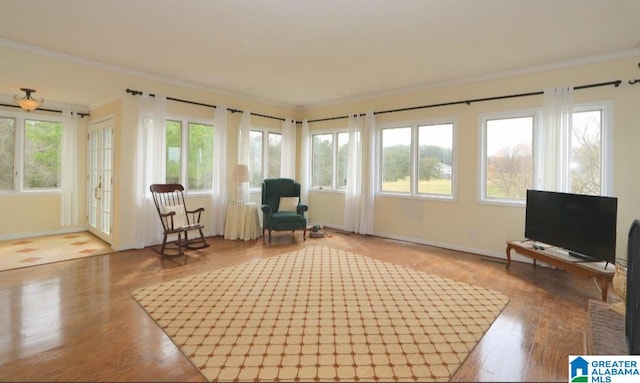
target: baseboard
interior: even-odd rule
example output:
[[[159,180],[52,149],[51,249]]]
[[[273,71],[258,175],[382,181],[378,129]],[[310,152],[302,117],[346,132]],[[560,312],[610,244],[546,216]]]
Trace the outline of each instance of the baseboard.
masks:
[[[498,259],[506,261],[506,253],[502,252],[498,252],[488,251],[480,249],[461,246],[453,244],[445,243],[434,241],[430,241],[418,238],[380,232],[374,232],[373,236],[406,242],[414,243],[441,248],[451,250],[469,253]],[[532,259],[512,253],[512,261],[532,264]],[[345,231],[343,226],[327,224],[322,224],[326,228],[330,228],[336,230]],[[506,241],[505,243],[505,250],[506,248]]]
[[[25,232],[10,234],[4,234],[0,235],[0,240],[11,240],[37,237],[53,235],[66,234],[85,231],[88,229],[85,227],[69,227],[57,230],[37,232]]]

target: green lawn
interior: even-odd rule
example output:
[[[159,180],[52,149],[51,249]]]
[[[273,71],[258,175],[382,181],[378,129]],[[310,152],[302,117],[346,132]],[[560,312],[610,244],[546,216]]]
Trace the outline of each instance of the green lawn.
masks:
[[[426,194],[435,194],[450,195],[452,192],[452,181],[449,179],[433,179],[426,181],[421,179],[418,184],[418,192]],[[393,182],[384,182],[382,186],[382,192],[403,192],[407,193],[410,192],[410,182],[408,177],[404,179]]]

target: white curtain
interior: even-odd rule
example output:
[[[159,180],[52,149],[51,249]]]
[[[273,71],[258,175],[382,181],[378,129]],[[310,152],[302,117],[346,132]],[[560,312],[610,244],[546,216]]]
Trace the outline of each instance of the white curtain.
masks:
[[[349,135],[347,165],[347,173],[345,203],[344,216],[344,230],[358,233],[360,227],[361,211],[363,207],[362,192],[362,161],[362,143],[361,139],[363,127],[363,123],[362,118],[356,115],[350,115],[348,122],[348,131]]]
[[[78,160],[77,154],[78,150],[77,144],[78,142],[78,117],[76,113],[66,110],[62,112],[63,118],[62,156],[61,187],[61,205],[60,224],[62,227],[69,226],[78,226],[78,221],[78,172],[77,168]]]
[[[162,239],[162,229],[149,188],[152,183],[164,183],[164,163],[163,159],[164,143],[164,126],[166,122],[166,96],[157,94],[153,97],[143,94],[138,100],[138,119],[136,159],[134,181],[136,205],[132,218],[135,223],[133,226],[137,228],[135,242],[137,247],[142,247],[160,243]]]
[[[370,235],[374,234],[374,205],[376,164],[375,159],[376,120],[373,111],[366,112],[364,128],[361,137],[361,162],[362,166],[361,187],[361,204],[359,225],[356,230],[357,233]]]
[[[215,112],[214,127],[214,160],[212,196],[210,220],[211,235],[224,235],[224,229],[227,205],[227,155],[226,151],[227,141],[227,107],[218,105]]]
[[[542,177],[543,189],[553,191],[568,191],[570,182],[566,172],[562,169],[568,169],[569,163],[569,152],[572,127],[573,101],[573,87],[556,87],[558,88],[545,89],[544,93],[543,128],[543,152]]]
[[[309,204],[310,169],[311,141],[310,143],[309,124],[307,119],[302,122],[301,135],[301,144],[300,167],[301,201],[305,204]],[[309,209],[311,210],[313,206],[309,205]]]
[[[282,123],[281,159],[280,177],[295,179],[296,147],[296,138],[295,121],[292,119],[285,119]]]
[[[250,166],[249,160],[250,140],[251,118],[251,113],[248,111],[244,111],[242,114],[240,123],[239,128],[240,133],[238,143],[238,164],[245,164]]]

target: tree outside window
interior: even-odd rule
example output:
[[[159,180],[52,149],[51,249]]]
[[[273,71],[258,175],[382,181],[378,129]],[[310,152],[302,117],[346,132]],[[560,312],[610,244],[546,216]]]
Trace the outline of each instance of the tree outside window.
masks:
[[[214,129],[213,125],[172,119],[165,122],[165,182],[170,183],[179,183],[185,186],[188,191],[204,191],[212,189],[213,171],[214,166],[213,161]]]
[[[312,183],[311,187],[324,188],[332,188],[333,170],[333,136],[332,132],[327,134],[317,134],[312,136],[312,175],[311,179]]]
[[[24,185],[25,189],[47,189],[60,187],[62,138],[63,130],[62,123],[58,122],[35,120],[25,120],[25,135],[24,142],[25,146],[24,161]]]
[[[526,190],[532,188],[533,182],[533,116],[512,118],[492,119],[486,120],[485,140],[486,138],[485,197],[492,199],[526,199]]]
[[[250,187],[256,189],[260,189],[264,178],[276,178],[280,177],[281,167],[281,156],[282,134],[271,132],[265,129],[263,130],[250,130],[250,134],[249,141],[250,145],[249,152],[250,162],[249,166],[250,170]]]
[[[334,132],[316,134],[312,135],[312,159],[311,167],[312,169],[311,186],[315,188],[326,190],[345,190],[347,182],[348,151],[349,143],[349,132],[334,131]]]
[[[249,146],[250,144],[249,153],[250,187],[255,188],[260,188],[264,177],[264,146],[263,137],[264,133],[261,131],[257,131],[251,130],[249,133]]]
[[[418,127],[419,152],[418,167],[418,194],[452,195],[453,181],[452,183],[453,160],[453,124],[439,124],[435,125],[424,125]]]
[[[213,158],[214,130],[212,125],[201,124],[197,123],[189,123],[188,128],[188,190],[212,190],[213,170],[214,163]]]
[[[382,167],[382,182],[381,191],[386,192],[396,192],[411,193],[411,182],[410,178],[411,172],[411,145],[412,139],[411,135],[412,127],[401,127],[399,128],[388,128],[382,129],[382,154],[381,159]]]
[[[591,111],[577,112],[573,113],[571,143],[570,169],[571,191],[573,193],[593,195],[601,195],[602,133],[602,110],[589,110]]]
[[[166,131],[165,150],[166,166],[165,177],[166,183],[181,183],[181,166],[182,162],[181,158],[182,156],[181,152],[182,144],[182,125],[180,121],[168,120],[165,127]]]
[[[15,135],[15,119],[2,117],[0,120],[0,190],[14,190],[14,176],[15,172],[14,163],[15,153],[14,149]]]
[[[349,132],[342,132],[337,134],[337,148],[336,185],[337,189],[346,189],[347,183],[348,150],[349,144]]]
[[[268,164],[268,170],[267,174],[268,178],[275,178],[280,177],[281,171],[281,153],[282,135],[278,133],[268,133],[268,150],[267,154]]]

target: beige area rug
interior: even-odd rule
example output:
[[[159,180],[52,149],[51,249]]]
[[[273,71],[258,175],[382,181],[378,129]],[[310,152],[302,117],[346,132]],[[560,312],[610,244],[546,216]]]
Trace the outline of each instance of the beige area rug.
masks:
[[[111,253],[115,251],[110,246],[110,245],[88,232],[78,232],[74,233],[53,235],[20,239],[0,241],[0,271],[39,265]]]
[[[502,294],[367,257],[327,247],[310,247],[298,251],[138,289],[132,295],[207,379],[215,381],[448,381],[509,301]]]

